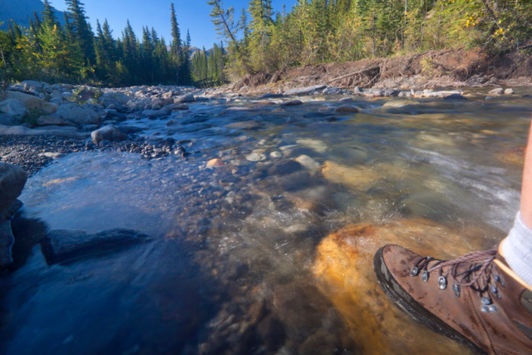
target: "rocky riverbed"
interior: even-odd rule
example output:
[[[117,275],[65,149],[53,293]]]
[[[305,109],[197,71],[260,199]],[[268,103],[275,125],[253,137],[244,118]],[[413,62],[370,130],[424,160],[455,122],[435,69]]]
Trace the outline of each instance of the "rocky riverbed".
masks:
[[[453,90],[345,89],[321,85],[246,97],[219,89],[164,87],[99,88],[26,82],[11,86],[1,102],[0,153],[2,161],[24,167],[27,175],[10,166],[14,179],[0,187],[13,186],[3,223],[5,233],[0,248],[13,252],[0,277],[0,354],[101,352],[140,353],[357,353],[468,352],[462,346],[418,326],[394,308],[375,283],[371,263],[372,252],[384,243],[400,243],[425,253],[446,257],[494,245],[509,227],[518,205],[523,152],[532,106],[530,88],[486,88]]]

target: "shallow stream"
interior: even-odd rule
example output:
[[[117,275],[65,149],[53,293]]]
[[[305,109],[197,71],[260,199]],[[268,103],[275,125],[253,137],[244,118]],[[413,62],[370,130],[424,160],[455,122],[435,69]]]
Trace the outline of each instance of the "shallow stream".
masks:
[[[530,91],[516,89],[516,95],[485,100],[483,96],[471,96],[467,101],[374,99],[304,96],[300,106],[280,106],[281,99],[261,100],[241,98],[191,104],[191,109],[159,120],[133,120],[124,124],[142,128],[142,135],[159,139],[170,137],[181,143],[189,153],[186,159],[171,156],[151,161],[129,153],[74,153],[59,159],[30,178],[20,199],[24,202],[23,216],[39,228],[84,230],[90,234],[113,228],[129,228],[151,235],[153,240],[116,252],[48,266],[37,244],[15,272],[0,279],[0,354],[164,353],[369,353],[463,353],[469,350],[418,325],[393,307],[374,280],[372,258],[375,249],[390,241],[438,256],[451,256],[495,245],[508,229],[518,207],[523,151],[532,110]],[[351,240],[337,235],[376,225],[381,232]],[[362,108],[359,113],[339,113],[336,109],[349,104]],[[217,158],[217,166],[207,168],[207,161]]]

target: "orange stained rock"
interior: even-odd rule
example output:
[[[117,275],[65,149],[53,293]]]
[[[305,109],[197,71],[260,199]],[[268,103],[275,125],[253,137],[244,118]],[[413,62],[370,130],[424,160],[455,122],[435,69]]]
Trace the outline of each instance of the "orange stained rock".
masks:
[[[445,227],[426,220],[418,219],[406,220],[402,219],[384,225],[358,224],[348,226],[337,232],[329,235],[318,245],[313,271],[320,289],[343,317],[355,342],[364,354],[415,354],[419,353],[442,354],[464,354],[470,352],[467,348],[414,322],[406,315],[397,309],[381,290],[373,271],[373,257],[378,248],[388,243],[402,244],[422,254],[443,258],[454,257],[484,246],[482,240],[465,240]]]

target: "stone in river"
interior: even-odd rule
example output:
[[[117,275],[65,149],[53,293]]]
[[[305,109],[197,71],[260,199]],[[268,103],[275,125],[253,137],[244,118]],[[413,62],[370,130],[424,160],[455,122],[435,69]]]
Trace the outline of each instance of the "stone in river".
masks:
[[[496,96],[504,94],[504,89],[502,88],[496,88],[491,90],[487,93],[490,95],[496,95]]]
[[[95,124],[99,123],[100,119],[103,115],[103,111],[100,113],[93,107],[89,105],[80,105],[73,103],[67,103],[59,106],[58,110],[53,115],[58,118],[72,123],[77,125],[88,124]]]
[[[470,229],[458,231],[451,230],[445,226],[421,219],[398,219],[381,225],[365,223],[350,225],[324,238],[317,247],[316,257],[312,269],[320,290],[331,302],[342,316],[348,327],[350,336],[354,339],[361,354],[387,354],[391,353],[414,354],[428,353],[435,354],[459,354],[468,353],[465,347],[413,321],[396,307],[386,296],[378,285],[373,268],[373,257],[378,249],[388,243],[400,244],[417,252],[424,256],[429,255],[446,259],[458,256],[471,251],[489,247],[490,241],[481,240],[486,231],[474,231]]]
[[[0,270],[13,262],[12,253],[12,247],[14,243],[14,238],[12,233],[11,224],[10,220],[5,220],[0,223]]]
[[[186,95],[179,96],[175,98],[174,98],[173,102],[176,104],[185,103],[190,103],[195,101],[195,99],[194,95],[190,94],[186,94]]]
[[[316,161],[307,155],[302,155],[298,156],[295,160],[296,162],[300,164],[313,173],[317,172],[320,168],[320,164]]]
[[[324,153],[327,151],[328,147],[326,143],[320,140],[314,139],[303,138],[301,139],[297,139],[296,142],[297,143],[313,150],[319,153]]]
[[[206,167],[208,168],[211,168],[220,167],[225,165],[223,161],[219,158],[215,158],[210,160],[206,163]]]
[[[101,142],[105,140],[112,141],[118,141],[126,139],[127,135],[123,133],[120,129],[112,125],[108,125],[91,132],[91,138],[94,144],[98,145]]]
[[[132,230],[122,229],[113,229],[94,234],[88,234],[82,231],[70,230],[56,230],[50,231],[42,241],[42,250],[48,264],[52,264],[60,262],[68,262],[124,249],[132,245],[152,240],[149,236]]]
[[[291,101],[284,102],[280,105],[283,106],[295,106],[302,105],[303,103],[302,101],[298,100],[289,100]]]
[[[316,86],[311,86],[307,87],[290,89],[283,94],[288,95],[295,95],[293,96],[302,95],[309,95],[321,90],[325,89],[327,87],[324,85],[314,85]]]
[[[514,90],[512,88],[508,88],[504,90],[504,94],[506,95],[510,95],[514,94]]]
[[[246,160],[254,162],[258,161],[262,161],[266,159],[266,157],[262,150],[256,150],[251,153],[247,155],[246,156]]]
[[[359,112],[359,108],[355,106],[347,105],[343,105],[335,109],[335,111],[338,113],[355,113]]]

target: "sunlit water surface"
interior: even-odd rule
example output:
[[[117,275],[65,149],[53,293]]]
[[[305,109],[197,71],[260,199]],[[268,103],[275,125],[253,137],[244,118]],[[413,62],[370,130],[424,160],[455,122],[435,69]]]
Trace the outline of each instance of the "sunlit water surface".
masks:
[[[30,179],[20,199],[24,202],[24,217],[43,221],[49,229],[75,229],[92,233],[119,227],[137,230],[153,236],[153,240],[121,251],[48,267],[37,244],[20,269],[0,279],[1,303],[0,353],[13,354],[156,353],[415,353],[423,351],[433,353],[467,352],[466,348],[423,328],[395,309],[376,284],[372,269],[372,253],[384,243],[393,242],[436,255],[450,256],[495,245],[509,227],[518,206],[523,151],[532,105],[532,98],[522,98],[523,90],[519,95],[487,101],[482,97],[461,101],[414,101],[404,107],[382,107],[391,100],[356,100],[350,104],[362,108],[361,113],[336,114],[339,97],[308,97],[302,106],[283,107],[276,101],[244,99],[191,105],[192,110],[159,120],[136,120],[125,124],[144,128],[142,135],[159,138],[171,137],[182,142],[190,154],[187,159],[171,157],[148,161],[129,153],[75,153],[59,159]],[[219,157],[225,165],[206,169],[208,160]]]

